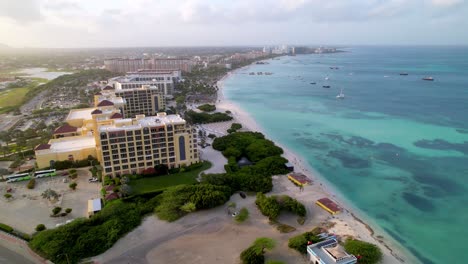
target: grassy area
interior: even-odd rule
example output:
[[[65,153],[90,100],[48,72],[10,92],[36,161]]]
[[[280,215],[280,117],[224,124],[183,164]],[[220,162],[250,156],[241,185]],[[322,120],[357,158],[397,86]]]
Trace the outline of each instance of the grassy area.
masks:
[[[209,162],[205,161],[202,167],[191,171],[173,174],[161,176],[157,176],[149,178],[144,178],[131,181],[130,184],[133,190],[134,194],[140,194],[159,190],[164,189],[168,187],[183,184],[192,184],[197,183],[196,179],[200,172],[208,169],[213,165]]]
[[[33,80],[24,87],[11,88],[9,89],[0,90],[0,113],[3,113],[9,111],[13,108],[21,105],[24,103],[24,99],[29,90],[36,88],[40,83],[46,83],[47,81],[46,79],[38,78],[30,78]]]
[[[24,87],[22,88],[17,88],[6,90],[0,90],[0,108],[15,106],[21,103],[23,98],[29,89],[29,88]]]

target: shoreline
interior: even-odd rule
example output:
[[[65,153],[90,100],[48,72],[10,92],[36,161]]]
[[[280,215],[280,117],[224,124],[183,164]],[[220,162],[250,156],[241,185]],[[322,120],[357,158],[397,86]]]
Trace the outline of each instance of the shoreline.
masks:
[[[390,236],[374,223],[372,226],[368,223],[373,221],[363,221],[364,217],[359,216],[363,213],[348,202],[339,192],[328,183],[324,181],[324,177],[319,174],[312,166],[299,155],[279,142],[275,141],[275,144],[282,148],[284,152],[283,156],[294,164],[294,170],[303,173],[312,179],[315,184],[305,187],[311,191],[319,192],[338,203],[342,209],[342,212],[332,217],[331,222],[335,223],[339,221],[343,222],[345,227],[349,228],[352,227],[353,231],[358,235],[356,238],[376,244],[382,250],[383,256],[382,263],[416,263],[421,262],[413,256],[402,246],[395,241]],[[233,121],[243,124],[242,130],[258,131],[268,136],[268,133],[254,120],[252,116],[237,104],[227,99],[224,93],[224,81],[232,75],[239,71],[251,66],[253,64],[230,71],[220,79],[217,83],[218,90],[215,104],[217,108],[223,111],[228,110],[232,111]]]

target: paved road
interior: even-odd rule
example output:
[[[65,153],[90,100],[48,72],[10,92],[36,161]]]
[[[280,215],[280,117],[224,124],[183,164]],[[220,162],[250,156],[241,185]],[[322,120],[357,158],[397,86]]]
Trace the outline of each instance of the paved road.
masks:
[[[10,264],[14,263],[23,264],[35,264],[21,255],[8,249],[4,247],[0,246],[0,264]]]

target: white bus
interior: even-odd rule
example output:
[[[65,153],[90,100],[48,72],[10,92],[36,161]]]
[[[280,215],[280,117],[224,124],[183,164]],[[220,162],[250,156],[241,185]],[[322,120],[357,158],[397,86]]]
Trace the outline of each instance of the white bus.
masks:
[[[49,170],[36,171],[34,172],[34,176],[35,178],[50,177],[58,175],[56,174],[56,170],[55,169],[51,169]]]
[[[19,174],[15,174],[8,176],[7,177],[7,183],[14,182],[30,180],[31,178],[31,177],[30,173],[23,173]]]

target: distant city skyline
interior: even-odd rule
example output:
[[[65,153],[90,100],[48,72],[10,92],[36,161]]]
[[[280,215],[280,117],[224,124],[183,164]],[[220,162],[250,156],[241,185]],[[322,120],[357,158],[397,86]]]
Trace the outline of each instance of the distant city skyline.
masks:
[[[0,0],[0,43],[11,47],[54,48],[132,47],[169,46],[232,46],[289,44],[294,45],[322,44],[329,45],[467,45],[468,5],[465,0],[390,0],[386,1],[374,0],[280,0],[250,1],[246,0],[228,1],[192,0],[156,1],[146,0],[103,0],[99,1],[81,0],[24,0],[20,1]]]

